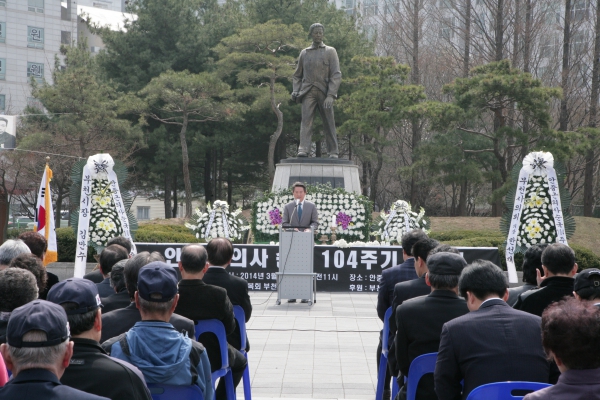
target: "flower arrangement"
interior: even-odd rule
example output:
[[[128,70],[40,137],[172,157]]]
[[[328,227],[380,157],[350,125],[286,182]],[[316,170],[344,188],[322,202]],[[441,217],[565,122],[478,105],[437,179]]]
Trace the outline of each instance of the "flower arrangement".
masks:
[[[92,245],[105,247],[109,239],[122,235],[123,231],[120,220],[118,216],[112,196],[112,192],[107,178],[99,177],[92,180],[91,210],[90,213],[89,237]]]
[[[381,212],[375,226],[375,230],[372,234],[378,236],[382,242],[393,244],[401,244],[401,236],[410,231],[416,229],[421,229],[427,233],[429,233],[428,227],[431,225],[429,219],[425,214],[425,210],[421,207],[419,213],[413,212],[410,203],[402,200],[398,200],[392,205],[389,213]]]
[[[574,231],[575,225],[574,219],[567,212],[571,202],[568,193],[563,186],[565,169],[560,163],[556,163],[551,153],[547,152],[531,152],[524,159],[522,165],[516,164],[511,175],[516,184],[506,195],[507,207],[511,211],[503,216],[501,223],[501,228],[507,236],[512,245],[511,253],[524,252],[533,245],[559,242],[561,236],[566,239],[570,237]],[[521,210],[519,224],[513,224],[514,231],[511,236],[511,221],[518,215],[519,205]]]
[[[329,185],[307,186],[306,200],[315,203],[319,214],[319,226],[317,230],[316,239],[323,234],[330,235],[333,219],[338,226],[336,234],[339,239],[345,239],[349,241],[368,239],[371,220],[372,204],[368,197],[348,192],[341,188],[333,188]],[[256,242],[262,243],[277,242],[279,238],[279,228],[282,222],[283,209],[286,204],[294,200],[290,189],[284,189],[273,192],[267,192],[264,196],[253,203],[253,211],[252,230]]]
[[[249,228],[244,219],[240,216],[242,208],[238,208],[235,212],[230,212],[228,203],[217,199],[212,205],[208,202],[206,212],[202,212],[200,209],[196,209],[190,222],[185,225],[194,232],[197,238],[203,238],[207,241],[218,237],[226,237],[233,241],[241,240],[243,236],[243,232]]]
[[[362,242],[364,241],[357,241],[348,243],[346,240],[342,239],[334,242],[333,245],[338,247],[338,248],[361,247],[372,247],[389,246],[389,243],[382,242],[376,241]]]

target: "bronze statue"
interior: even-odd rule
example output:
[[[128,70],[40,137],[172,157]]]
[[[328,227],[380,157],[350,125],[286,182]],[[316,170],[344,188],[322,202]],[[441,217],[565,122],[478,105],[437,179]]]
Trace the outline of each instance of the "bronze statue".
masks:
[[[297,68],[293,77],[293,91],[291,95],[292,101],[302,102],[302,115],[300,139],[297,157],[305,157],[309,156],[312,140],[312,126],[316,109],[318,109],[322,119],[326,136],[327,150],[330,158],[338,158],[338,147],[333,108],[333,103],[337,96],[338,89],[341,82],[341,74],[338,57],[335,48],[323,44],[324,26],[318,22],[310,27],[309,34],[313,40],[312,45],[302,50],[299,57]]]

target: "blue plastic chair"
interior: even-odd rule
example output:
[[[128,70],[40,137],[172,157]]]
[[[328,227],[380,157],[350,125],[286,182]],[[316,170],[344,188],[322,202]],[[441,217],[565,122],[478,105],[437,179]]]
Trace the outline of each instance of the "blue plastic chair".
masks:
[[[247,343],[247,338],[245,317],[245,313],[242,307],[236,304],[233,308],[234,314],[240,330],[241,343],[241,347],[240,351],[246,358],[247,364],[243,374],[243,378],[244,396],[245,400],[252,400],[251,392],[251,388],[249,370],[248,356],[246,351],[245,351]]]
[[[409,372],[407,380],[407,400],[415,400],[418,383],[423,375],[434,372],[438,353],[432,353],[424,354],[415,358],[411,363],[409,368]]]
[[[196,385],[182,386],[155,384],[150,383],[148,386],[153,400],[204,400],[203,394],[200,388]]]
[[[512,391],[517,390],[536,391],[551,386],[550,384],[533,382],[514,381],[512,382],[502,382],[492,383],[480,386],[471,391],[466,400],[508,400],[521,399],[525,396],[513,396]]]
[[[382,400],[383,396],[385,377],[388,366],[388,361],[389,347],[388,343],[389,339],[389,320],[391,316],[392,312],[392,308],[390,306],[386,311],[384,318],[384,323],[382,335],[382,352],[379,363],[379,368],[378,375],[376,396],[376,400]],[[398,385],[396,379],[392,376],[392,400],[399,390]]]
[[[214,319],[209,319],[205,320],[199,320],[195,327],[195,337],[198,342],[200,336],[205,333],[212,333],[217,337],[219,344],[222,363],[221,368],[211,373],[213,387],[216,393],[216,381],[220,378],[224,378],[226,391],[227,400],[236,400],[236,398],[231,369],[229,368],[228,361],[228,349],[225,329],[223,324],[220,320]]]

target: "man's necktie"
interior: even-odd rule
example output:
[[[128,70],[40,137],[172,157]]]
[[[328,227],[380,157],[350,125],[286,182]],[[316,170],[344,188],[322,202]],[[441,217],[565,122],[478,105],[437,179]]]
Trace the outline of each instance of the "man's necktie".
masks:
[[[302,216],[302,203],[300,203],[298,207],[298,219],[299,223],[300,223]]]

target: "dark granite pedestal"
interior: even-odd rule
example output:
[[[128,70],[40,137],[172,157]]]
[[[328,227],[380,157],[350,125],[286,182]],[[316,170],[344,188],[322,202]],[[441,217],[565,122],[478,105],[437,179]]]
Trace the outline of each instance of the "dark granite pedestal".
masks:
[[[348,159],[321,158],[298,157],[281,160],[278,165],[277,163],[272,190],[276,190],[290,187],[294,182],[298,181],[313,185],[316,184],[325,184],[329,183],[333,188],[341,187],[350,192],[361,193],[360,183],[358,171],[358,166]]]

